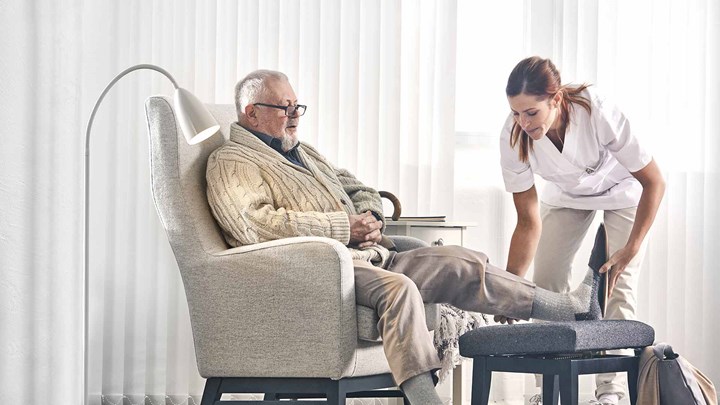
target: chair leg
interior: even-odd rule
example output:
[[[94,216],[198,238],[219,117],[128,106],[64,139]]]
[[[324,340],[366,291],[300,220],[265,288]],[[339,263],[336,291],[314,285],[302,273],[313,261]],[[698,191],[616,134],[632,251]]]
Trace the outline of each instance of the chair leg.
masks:
[[[326,393],[327,397],[327,405],[345,405],[347,392],[341,389],[340,389],[339,385],[336,381],[329,386]]]
[[[567,361],[566,366],[560,374],[559,376],[560,390],[560,401],[562,405],[578,405],[578,371],[576,365],[571,361]]]
[[[629,393],[629,397],[631,405],[635,405],[637,402],[638,393],[637,388],[638,378],[639,372],[638,367],[639,369],[639,356],[637,361],[632,363],[634,364],[628,369],[627,374]]]
[[[220,401],[222,394],[219,390],[222,380],[222,378],[215,377],[207,379],[201,401],[201,405],[214,405],[216,401]]]
[[[557,375],[551,374],[543,374],[543,386],[542,388],[543,404],[552,405],[557,405],[559,398],[559,379]]]
[[[491,384],[492,370],[487,369],[487,357],[475,357],[473,360],[473,378],[471,400],[471,405],[487,405],[489,401],[489,396]]]

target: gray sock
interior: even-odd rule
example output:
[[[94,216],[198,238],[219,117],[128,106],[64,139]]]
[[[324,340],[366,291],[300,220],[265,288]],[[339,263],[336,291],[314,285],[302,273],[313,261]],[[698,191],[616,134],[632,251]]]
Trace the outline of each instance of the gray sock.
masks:
[[[531,317],[535,319],[554,321],[562,321],[593,320],[602,318],[598,298],[598,292],[600,281],[600,276],[598,272],[589,268],[585,278],[581,284],[574,290],[568,293],[556,293],[538,287],[533,301]]]
[[[401,388],[411,405],[441,405],[442,402],[436,391],[432,377],[430,373],[426,372],[410,378],[401,384]]]

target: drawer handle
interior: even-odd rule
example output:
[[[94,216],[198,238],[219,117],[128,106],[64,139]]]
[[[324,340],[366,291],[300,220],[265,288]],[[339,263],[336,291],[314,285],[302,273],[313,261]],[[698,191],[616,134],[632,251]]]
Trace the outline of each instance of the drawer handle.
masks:
[[[432,242],[431,245],[434,246],[444,246],[444,240],[441,238],[440,238],[437,240]]]

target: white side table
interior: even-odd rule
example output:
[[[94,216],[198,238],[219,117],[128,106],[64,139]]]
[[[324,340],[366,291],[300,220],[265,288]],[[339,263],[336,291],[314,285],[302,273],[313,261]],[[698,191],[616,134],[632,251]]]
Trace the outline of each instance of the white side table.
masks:
[[[464,235],[466,229],[475,225],[474,223],[466,222],[439,222],[417,221],[399,221],[385,220],[386,228],[385,235],[396,235],[411,236],[425,241],[432,246],[451,245],[463,246],[465,240]],[[466,396],[463,389],[464,372],[462,362],[453,369],[452,401],[453,405],[462,405],[466,402]]]

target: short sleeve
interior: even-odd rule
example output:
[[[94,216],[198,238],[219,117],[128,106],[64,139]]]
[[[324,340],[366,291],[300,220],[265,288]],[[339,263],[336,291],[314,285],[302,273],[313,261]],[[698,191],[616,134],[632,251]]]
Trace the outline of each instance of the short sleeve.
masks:
[[[629,121],[616,105],[608,101],[594,97],[592,118],[600,144],[606,148],[618,161],[622,165],[630,172],[636,172],[642,169],[653,160],[651,153],[642,146],[633,134]]]
[[[524,192],[531,188],[534,184],[534,176],[529,162],[522,162],[518,155],[518,150],[511,147],[510,142],[510,134],[514,121],[512,115],[510,114],[502,130],[500,138],[500,149],[502,173],[506,191],[513,193]]]

